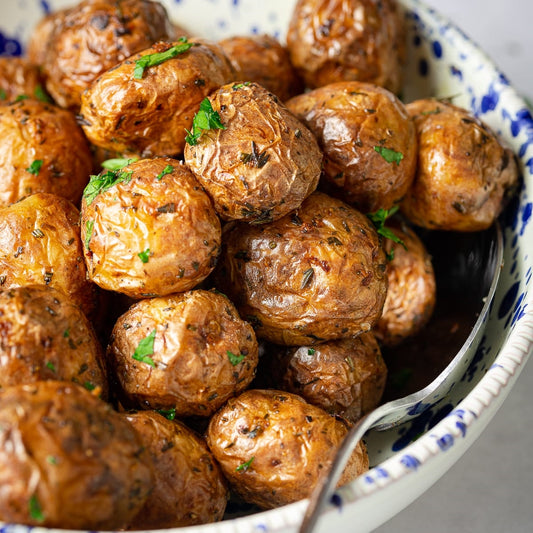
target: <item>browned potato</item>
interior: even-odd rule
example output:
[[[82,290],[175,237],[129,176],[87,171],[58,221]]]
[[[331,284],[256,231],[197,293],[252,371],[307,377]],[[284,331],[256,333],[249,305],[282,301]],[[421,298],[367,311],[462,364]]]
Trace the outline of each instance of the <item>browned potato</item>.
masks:
[[[468,111],[448,103],[431,99],[423,99],[408,104],[407,109],[414,119],[419,139],[418,166],[414,183],[402,203],[401,208],[406,217],[416,225],[432,229],[459,231],[479,231],[489,228],[503,209],[507,197],[511,195],[517,185],[518,177],[517,165],[511,150],[501,145],[497,137],[488,127]]]
[[[0,57],[0,105],[11,102],[18,98],[29,97],[45,98],[39,67],[23,57]]]
[[[404,105],[393,93],[376,85],[359,82],[339,82],[322,87],[296,97],[287,102],[287,107],[307,125],[316,136],[324,153],[324,176],[327,180],[326,189],[330,194],[337,196],[366,213],[387,209],[400,202],[413,182],[417,158],[417,140],[415,126]]]
[[[94,530],[119,529],[127,525],[143,505],[152,487],[153,480],[152,463],[138,436],[129,423],[104,402],[77,385],[56,381],[42,381],[34,384],[9,387],[0,391],[0,514],[1,521],[56,528]]]
[[[185,425],[177,420],[169,420],[157,412],[151,411],[142,411],[124,415],[140,436],[143,444],[152,457],[154,465],[155,484],[144,506],[128,526],[128,529],[151,529],[180,527],[214,522],[222,519],[229,495],[225,478],[204,441]]]
[[[76,204],[79,202],[83,189],[89,180],[89,176],[92,169],[92,159],[90,149],[84,135],[73,114],[52,104],[32,99],[27,99],[5,106],[0,106],[0,206],[5,206],[27,196],[40,192],[52,193],[67,198]]]
[[[267,509],[297,501],[310,495],[321,473],[328,468],[349,428],[348,422],[330,415],[321,409],[308,403],[297,395],[281,391],[253,389],[231,400],[211,418],[207,433],[207,443],[221,467],[233,490],[246,501]],[[368,457],[364,445],[360,442],[354,451],[339,481],[339,486],[350,481],[368,469]]]
[[[224,295],[204,290],[195,290],[182,294],[140,301],[134,305],[118,319],[113,330],[108,349],[108,360],[114,368],[116,378],[122,390],[124,404],[144,408],[171,409],[179,416],[199,415],[208,417],[229,398],[244,390],[253,379],[258,359],[258,347],[253,328],[240,318],[234,306]]]
[[[103,398],[107,398],[108,388],[102,349],[91,324],[80,309],[61,291],[45,286],[27,286],[0,291],[0,330],[2,334],[0,345],[0,388],[18,384],[31,383],[41,380],[59,380],[76,382],[99,395]]]
[[[60,22],[69,8],[62,8],[64,9],[52,12],[39,19],[28,39],[26,50],[26,55],[29,61],[34,64],[40,66],[45,62],[47,50],[51,40],[51,36],[54,30],[56,22]]]
[[[432,316],[436,302],[436,280],[431,258],[423,243],[414,231],[405,223],[397,221],[387,225],[404,244],[406,248],[388,239],[384,241],[384,247],[387,254],[392,254],[393,258],[387,263],[388,290],[382,314],[374,329],[374,333],[383,346],[394,346],[402,342],[405,338],[416,335],[423,329]]]
[[[77,111],[80,106],[80,98],[83,91],[101,74],[135,53],[148,47],[156,41],[175,38],[174,28],[171,24],[165,9],[160,3],[147,0],[120,0],[113,2],[102,0],[83,0],[70,9],[64,9],[53,14],[36,28],[37,32],[29,51],[36,49],[39,38],[44,38],[40,45],[44,50],[38,53],[32,52],[31,57],[35,58],[43,67],[47,89],[60,106]]]
[[[78,209],[69,201],[59,196],[43,193],[37,193],[7,207],[0,208],[0,286],[4,289],[34,285],[48,285],[64,292],[83,310],[89,319],[95,318],[98,304],[98,296],[97,287],[87,279],[87,272],[83,259],[82,243],[80,237],[80,215]]]
[[[385,386],[387,374],[387,367],[382,357],[380,348],[372,332],[366,332],[354,338],[326,342],[315,346],[291,347],[273,354],[266,354],[267,364],[277,383],[276,387],[302,396],[306,401],[323,409],[328,413],[342,416],[351,422],[355,422],[378,405],[381,400]]]
[[[292,62],[309,87],[313,88],[344,80],[370,82],[384,87],[395,93],[400,91],[402,80],[402,68],[405,58],[405,31],[402,17],[395,0],[299,0],[294,8],[287,35],[287,44]]]
[[[299,206],[305,198],[315,190],[320,176],[322,155],[315,138],[308,128],[289,112],[277,97],[256,83],[240,82],[223,86],[209,97],[209,106],[219,116],[222,127],[203,131],[197,140],[186,145],[184,156],[186,163],[213,199],[218,214],[225,220],[243,220],[257,224],[278,219]]]
[[[219,253],[221,237],[221,226],[210,199],[187,168],[177,160],[169,158],[136,160],[120,170],[103,172],[98,176],[93,176],[84,193],[82,204],[81,233],[89,278],[104,289],[123,293],[133,298],[151,297],[189,290],[206,278],[213,269]]]
[[[299,209],[277,221],[263,225],[233,224],[225,228],[221,268],[217,270],[216,282],[219,289],[229,295],[243,317],[254,325],[258,337],[278,344],[305,345],[323,341],[354,336],[371,329],[381,314],[387,288],[386,259],[375,229],[367,217],[341,201],[317,192],[306,199]]]
[[[138,154],[144,157],[163,155],[175,156],[183,152],[187,130],[191,130],[194,115],[203,99],[215,89],[234,79],[234,70],[217,44],[191,41],[171,43],[159,42],[126,60],[104,73],[83,93],[80,113],[83,128],[89,140],[94,144],[116,152]],[[176,55],[141,72],[137,63],[157,54],[174,53],[170,50],[184,50]]]
[[[285,101],[303,91],[303,84],[292,65],[286,49],[275,37],[265,34],[235,36],[224,39],[219,42],[231,61],[237,73],[236,79],[256,82],[277,96],[281,101]]]

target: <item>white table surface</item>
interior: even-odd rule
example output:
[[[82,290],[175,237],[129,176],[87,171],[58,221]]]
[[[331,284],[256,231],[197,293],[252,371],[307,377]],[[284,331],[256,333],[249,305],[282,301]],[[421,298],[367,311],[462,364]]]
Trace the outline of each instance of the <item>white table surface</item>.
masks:
[[[532,357],[521,373],[516,384],[503,405],[480,437],[446,475],[410,506],[377,530],[376,533],[430,532],[435,533],[533,533],[533,366]],[[533,0],[425,0],[428,4],[452,20],[467,34],[482,47],[518,90],[533,103]]]

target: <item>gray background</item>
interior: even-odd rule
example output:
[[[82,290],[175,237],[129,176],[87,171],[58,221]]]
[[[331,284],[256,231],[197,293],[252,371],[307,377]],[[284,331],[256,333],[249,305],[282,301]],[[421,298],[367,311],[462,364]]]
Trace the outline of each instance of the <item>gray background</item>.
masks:
[[[514,387],[500,409],[483,433],[459,461],[432,487],[410,506],[377,530],[376,533],[430,532],[435,533],[453,532],[468,533],[533,533],[533,363],[530,359],[521,373]],[[424,0],[430,5],[452,20],[483,48],[515,86],[529,101],[533,103],[533,0]]]

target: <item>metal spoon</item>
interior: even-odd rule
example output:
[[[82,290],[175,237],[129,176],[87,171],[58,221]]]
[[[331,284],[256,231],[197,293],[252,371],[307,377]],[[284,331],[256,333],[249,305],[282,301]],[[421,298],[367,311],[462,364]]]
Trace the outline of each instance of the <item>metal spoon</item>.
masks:
[[[383,404],[360,419],[349,431],[338,451],[330,469],[321,476],[312,494],[299,531],[301,533],[311,533],[324,509],[329,502],[344,468],[357,444],[369,430],[383,431],[416,417],[440,399],[446,396],[456,380],[461,378],[470,360],[474,355],[481,339],[488,311],[496,289],[503,260],[503,240],[500,226],[497,224],[482,234],[464,234],[463,239],[478,239],[473,242],[479,245],[481,239],[488,238],[488,258],[477,257],[473,246],[470,255],[467,254],[459,269],[469,269],[469,261],[476,261],[484,273],[485,281],[482,285],[482,294],[486,294],[483,306],[473,328],[461,348],[446,367],[429,385],[418,391],[401,398]],[[444,252],[451,255],[449,249]]]

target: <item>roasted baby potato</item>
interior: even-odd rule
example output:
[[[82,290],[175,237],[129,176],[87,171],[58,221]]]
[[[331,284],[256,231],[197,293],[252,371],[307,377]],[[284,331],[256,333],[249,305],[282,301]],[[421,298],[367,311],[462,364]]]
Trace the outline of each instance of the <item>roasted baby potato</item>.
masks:
[[[404,105],[393,93],[376,85],[359,82],[340,82],[318,88],[289,100],[286,106],[307,125],[316,136],[324,155],[325,190],[367,213],[390,208],[401,201],[413,182],[417,159],[417,140],[415,126]]]
[[[225,296],[211,291],[195,290],[186,293],[139,301],[117,320],[110,341],[107,357],[122,392],[122,404],[129,406],[156,409],[171,409],[179,416],[209,416],[229,398],[244,390],[253,379],[258,359],[258,347],[253,328],[240,318],[234,306]]]
[[[241,315],[253,325],[258,337],[279,344],[300,346],[330,340],[355,336],[371,329],[380,316],[387,291],[386,258],[375,229],[368,218],[347,204],[316,191],[305,200],[299,209],[272,223],[261,225],[238,223],[226,226],[223,238],[223,251],[215,279],[216,286],[235,303]]]
[[[341,81],[361,81],[373,83],[384,87],[395,93],[400,91],[402,80],[402,69],[405,59],[405,31],[402,18],[395,0],[299,0],[295,5],[289,25],[287,36],[287,45],[292,63],[310,88],[314,88]]]
[[[226,481],[219,466],[214,459],[205,442],[182,422],[168,419],[154,411],[124,413],[126,419],[138,433],[144,446],[151,455],[154,466],[154,486],[144,506],[128,526],[128,530],[170,528],[209,523],[222,520],[229,495]]]
[[[446,102],[428,98],[408,103],[407,108],[414,120],[419,139],[418,162],[416,175],[413,184],[401,205],[402,211],[408,219],[416,225],[432,229],[459,231],[480,231],[490,227],[517,186],[518,178],[517,165],[511,150],[503,146],[490,128],[468,111]]]
[[[88,143],[73,114],[52,104],[33,99],[25,99],[5,106],[0,106],[0,206],[5,206],[32,194],[40,192],[56,194],[65,197],[77,205],[92,169],[92,157]]]
[[[220,122],[219,127],[199,131],[197,138],[190,139],[185,149],[185,162],[212,198],[219,216],[225,220],[243,220],[256,224],[263,223],[278,219],[299,206],[304,199],[315,190],[320,176],[322,155],[313,134],[281,103],[277,97],[256,83],[236,82],[222,87],[210,95],[209,100],[199,112],[199,116],[216,114]]]
[[[30,62],[27,58],[21,57],[9,57],[5,56],[0,58],[0,105],[11,102],[17,99],[28,97],[40,98],[47,99],[46,93],[44,93],[40,71],[38,66]]]
[[[84,244],[84,254],[89,278],[104,289],[119,292],[134,298],[151,297],[189,290],[205,279],[214,268],[219,252],[221,236],[221,228],[210,199],[187,168],[177,160],[169,158],[156,158],[135,161],[119,170],[109,170],[93,177],[84,192],[81,213],[81,234]]]
[[[321,474],[327,470],[349,428],[349,424],[308,403],[297,395],[281,391],[252,389],[231,400],[211,418],[207,432],[207,443],[221,467],[233,490],[246,501],[267,509],[287,504],[309,496]],[[339,481],[340,486],[350,481],[368,469],[368,457],[364,445],[359,442]]]
[[[160,42],[125,60],[103,74],[83,93],[80,113],[82,126],[89,140],[94,144],[118,153],[135,154],[147,157],[161,155],[176,156],[183,152],[187,130],[191,130],[194,115],[203,99],[220,86],[234,79],[234,71],[224,53],[215,43],[186,42],[169,43]],[[141,66],[146,61],[146,68]]]
[[[91,324],[77,305],[64,293],[51,287],[37,285],[0,290],[0,330],[2,334],[0,345],[0,389],[12,385],[31,383],[43,380],[60,380],[78,383],[106,399],[108,392],[108,386],[102,348]]]
[[[34,384],[9,387],[0,391],[0,509],[0,521],[55,528],[91,530],[120,529],[128,524],[144,504],[153,484],[153,467],[152,462],[139,437],[129,423],[107,404],[78,385],[55,381],[42,381]]]

